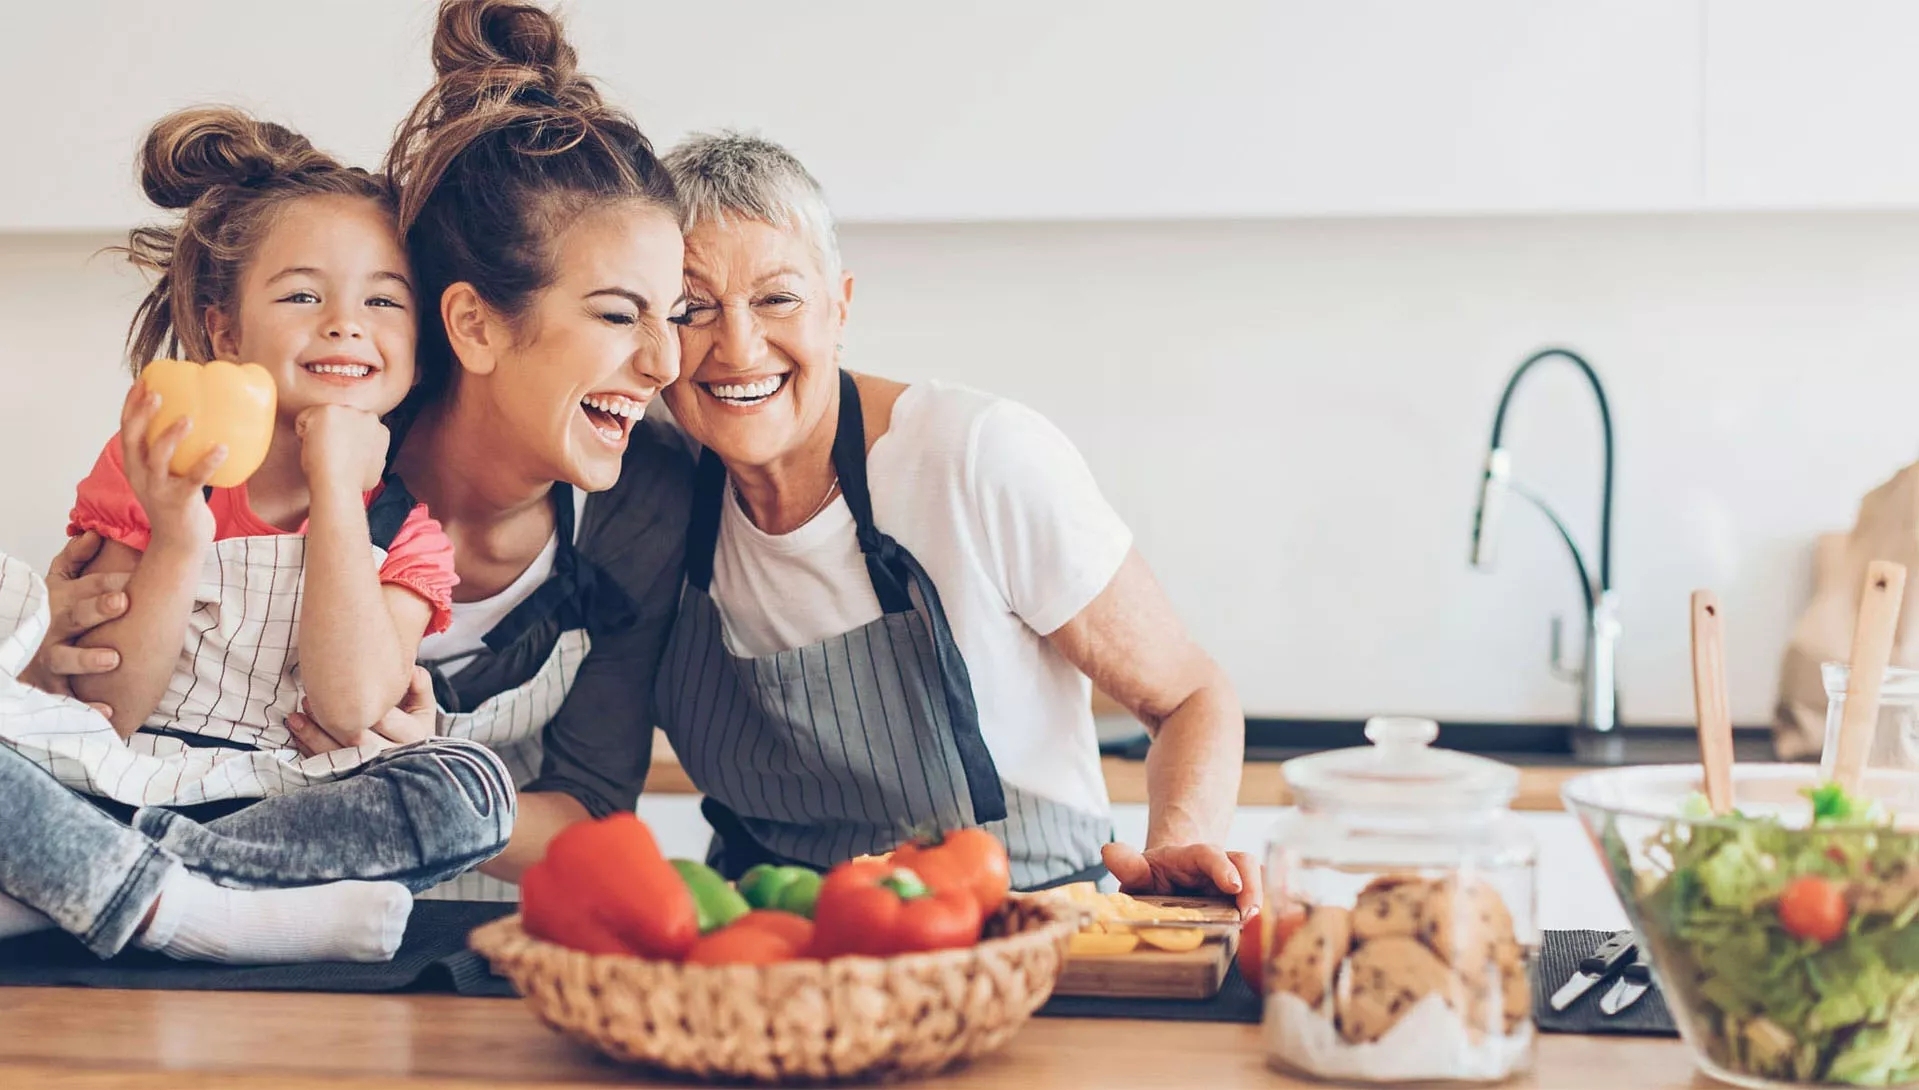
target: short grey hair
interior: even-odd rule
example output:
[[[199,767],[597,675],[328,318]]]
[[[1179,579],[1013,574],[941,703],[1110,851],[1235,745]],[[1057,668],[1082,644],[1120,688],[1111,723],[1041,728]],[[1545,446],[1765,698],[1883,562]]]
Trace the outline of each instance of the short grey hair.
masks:
[[[728,130],[690,135],[662,159],[679,192],[684,205],[683,228],[688,231],[706,221],[724,225],[734,216],[800,232],[812,245],[827,276],[836,278],[842,268],[835,223],[820,184],[788,150],[777,144],[754,135]]]

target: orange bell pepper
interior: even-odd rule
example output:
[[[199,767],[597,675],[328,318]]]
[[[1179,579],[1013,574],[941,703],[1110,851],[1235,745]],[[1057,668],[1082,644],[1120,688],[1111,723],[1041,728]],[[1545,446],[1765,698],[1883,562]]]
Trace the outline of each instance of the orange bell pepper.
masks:
[[[150,442],[181,417],[191,418],[191,429],[176,448],[169,466],[174,474],[184,474],[217,444],[227,446],[227,459],[209,480],[214,487],[234,487],[248,479],[264,461],[274,433],[278,391],[268,370],[256,364],[237,365],[223,360],[202,364],[176,360],[155,360],[140,370],[140,384],[162,399],[147,431]]]

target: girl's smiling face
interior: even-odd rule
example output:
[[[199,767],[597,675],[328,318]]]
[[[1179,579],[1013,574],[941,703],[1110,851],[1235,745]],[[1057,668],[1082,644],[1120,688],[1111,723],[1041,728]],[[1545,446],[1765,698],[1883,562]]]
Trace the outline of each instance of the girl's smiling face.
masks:
[[[271,227],[244,266],[232,314],[210,309],[205,320],[215,355],[234,362],[259,364],[272,374],[278,389],[280,420],[291,421],[305,408],[323,404],[344,405],[382,416],[397,406],[414,384],[417,317],[408,264],[390,213],[376,201],[362,197],[325,195],[299,198],[276,211]]]

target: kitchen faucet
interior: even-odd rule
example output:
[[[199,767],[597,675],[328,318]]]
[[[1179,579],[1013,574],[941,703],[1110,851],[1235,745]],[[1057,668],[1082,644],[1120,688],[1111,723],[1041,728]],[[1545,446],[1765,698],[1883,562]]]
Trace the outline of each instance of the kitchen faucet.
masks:
[[[1499,401],[1476,511],[1472,539],[1471,566],[1478,570],[1491,570],[1498,522],[1508,492],[1528,502],[1544,514],[1569,549],[1579,581],[1586,612],[1586,642],[1583,663],[1575,670],[1562,660],[1562,617],[1553,617],[1551,661],[1555,674],[1567,680],[1577,680],[1581,686],[1580,735],[1606,735],[1609,741],[1617,724],[1617,692],[1615,670],[1615,645],[1619,632],[1616,601],[1611,586],[1611,534],[1614,468],[1614,433],[1608,401],[1598,374],[1586,360],[1570,350],[1554,347],[1538,351],[1524,361],[1511,376]],[[1506,416],[1517,387],[1535,365],[1556,357],[1574,364],[1588,381],[1596,398],[1603,434],[1604,456],[1597,571],[1590,566],[1566,525],[1539,496],[1512,480],[1511,454],[1501,445]]]

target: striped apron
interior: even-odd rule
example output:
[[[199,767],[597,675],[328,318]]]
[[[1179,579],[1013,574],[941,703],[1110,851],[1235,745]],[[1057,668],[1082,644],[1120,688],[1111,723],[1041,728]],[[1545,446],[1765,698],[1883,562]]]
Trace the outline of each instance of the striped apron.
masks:
[[[592,644],[586,626],[586,605],[594,596],[612,593],[614,586],[598,579],[598,570],[576,552],[577,512],[571,486],[560,482],[553,487],[557,545],[552,576],[501,620],[483,639],[494,653],[513,645],[535,622],[560,610],[565,625],[541,667],[523,684],[494,694],[470,710],[448,713],[452,689],[438,663],[422,663],[432,677],[439,703],[436,733],[483,743],[502,759],[517,789],[537,777],[542,763],[544,727],[558,712]],[[510,902],[519,900],[518,886],[471,870],[418,896],[427,899]]]
[[[370,744],[303,758],[284,723],[302,700],[297,644],[304,585],[305,535],[229,537],[209,547],[188,619],[181,658],[152,717],[123,741],[106,718],[76,702],[30,716],[0,715],[0,739],[78,792],[132,806],[185,806],[229,800],[263,798],[338,779],[381,751]],[[367,512],[376,568],[416,503],[399,478],[391,475]]]
[[[716,832],[708,861],[731,877],[760,862],[797,862],[821,869],[856,855],[886,852],[915,832],[982,825],[1008,846],[1014,885],[1027,888],[1101,876],[1100,850],[1112,837],[1110,818],[1090,815],[1002,782],[982,735],[970,678],[930,576],[911,554],[874,525],[867,481],[865,435],[859,398],[851,376],[842,372],[833,461],[883,615],[868,625],[812,645],[755,658],[736,656],[726,647],[720,610],[709,592],[726,488],[724,466],[710,449],[699,460],[679,616],[665,652],[657,691],[661,723],[691,780],[705,796],[701,809]]]

